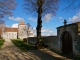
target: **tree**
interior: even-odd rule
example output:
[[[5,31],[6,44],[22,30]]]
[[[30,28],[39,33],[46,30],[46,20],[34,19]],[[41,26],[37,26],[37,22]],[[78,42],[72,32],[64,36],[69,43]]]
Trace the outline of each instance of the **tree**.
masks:
[[[24,9],[26,12],[26,13],[30,12],[32,15],[32,13],[36,15],[37,13],[37,28],[36,26],[37,34],[37,41],[36,45],[39,46],[43,46],[43,42],[41,38],[41,34],[42,22],[42,17],[46,15],[44,14],[50,14],[48,13],[55,15],[56,11],[58,8],[58,0],[24,0],[24,4],[23,5]]]
[[[31,34],[32,28],[31,26],[30,23],[27,23],[27,28],[26,32],[27,30],[27,35],[28,37],[32,35],[34,34],[32,32]]]
[[[30,24],[31,23],[27,23],[26,27],[23,29],[26,33],[25,33],[27,36],[27,43],[28,41],[28,37],[29,37],[34,34],[32,32],[32,28]]]
[[[72,10],[70,11],[75,11],[80,9],[80,0],[59,0],[61,5],[62,3],[64,5],[63,10],[68,10],[66,11]]]
[[[4,17],[8,16],[12,16],[12,10],[15,8],[16,4],[14,0],[0,0],[0,38],[2,33],[3,33],[5,23],[3,19]]]
[[[2,37],[2,35],[4,31],[5,25],[4,21],[0,21],[0,40]]]
[[[0,22],[2,22],[4,17],[10,15],[8,16],[12,16],[12,11],[10,10],[13,10],[15,8],[16,4],[14,0],[0,0]]]

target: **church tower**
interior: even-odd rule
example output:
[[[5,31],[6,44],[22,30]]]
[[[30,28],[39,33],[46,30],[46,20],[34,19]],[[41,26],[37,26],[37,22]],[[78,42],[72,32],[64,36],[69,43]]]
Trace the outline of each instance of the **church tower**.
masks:
[[[22,20],[18,26],[18,38],[23,39],[23,38],[27,38],[27,33],[25,29],[26,27],[27,29],[26,23],[25,25],[24,20]]]

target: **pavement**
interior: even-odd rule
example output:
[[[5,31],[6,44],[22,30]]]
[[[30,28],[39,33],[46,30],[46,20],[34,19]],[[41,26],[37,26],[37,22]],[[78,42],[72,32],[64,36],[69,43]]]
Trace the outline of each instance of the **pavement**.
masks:
[[[27,52],[23,52],[16,47],[8,38],[7,41],[6,39],[0,51],[0,60],[74,60],[60,55],[54,52],[53,52],[46,48],[45,49],[35,50],[30,50]]]

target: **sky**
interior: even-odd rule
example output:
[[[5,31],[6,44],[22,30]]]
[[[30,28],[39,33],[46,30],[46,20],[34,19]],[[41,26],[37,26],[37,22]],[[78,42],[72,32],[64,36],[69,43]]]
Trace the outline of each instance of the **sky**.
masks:
[[[44,18],[42,24],[42,33],[43,37],[44,35],[48,36],[53,35],[57,35],[57,29],[56,28],[60,26],[64,25],[63,22],[65,18],[67,20],[67,24],[69,24],[74,23],[80,21],[79,18],[80,20],[80,12],[78,11],[74,11],[70,10],[72,11],[68,11],[66,10],[62,11],[65,6],[63,5],[65,4],[61,4],[60,3],[59,8],[56,12],[56,16],[52,16],[51,14],[47,14],[42,18]],[[8,19],[5,21],[6,26],[16,28],[18,28],[18,24],[19,24],[21,20],[24,20],[25,24],[30,23],[33,28],[35,34],[36,34],[36,30],[37,22],[36,23],[37,19],[37,18],[32,16],[31,14],[26,15],[26,14],[23,10],[22,3],[23,5],[23,0],[16,0],[17,6],[16,5],[15,10],[11,11],[13,12],[13,16],[11,18],[10,16],[6,18]]]

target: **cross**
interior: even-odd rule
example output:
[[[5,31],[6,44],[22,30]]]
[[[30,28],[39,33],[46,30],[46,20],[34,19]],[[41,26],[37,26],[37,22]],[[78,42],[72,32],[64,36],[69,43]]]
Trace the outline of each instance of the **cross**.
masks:
[[[64,24],[65,26],[67,22],[65,18],[63,24],[64,22]]]

